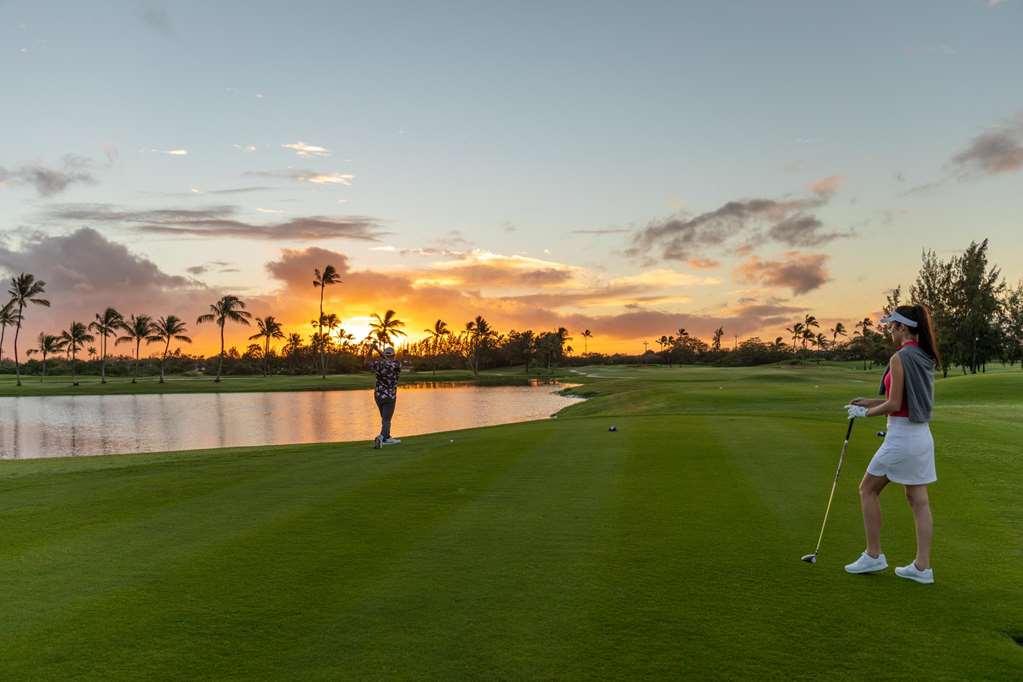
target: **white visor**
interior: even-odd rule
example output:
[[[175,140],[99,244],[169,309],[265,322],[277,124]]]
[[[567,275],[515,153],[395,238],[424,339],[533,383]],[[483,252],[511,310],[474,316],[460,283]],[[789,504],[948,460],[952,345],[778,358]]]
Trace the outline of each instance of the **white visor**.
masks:
[[[918,323],[902,315],[896,311],[892,311],[887,315],[881,318],[880,322],[883,324],[897,322],[911,328],[917,328]]]

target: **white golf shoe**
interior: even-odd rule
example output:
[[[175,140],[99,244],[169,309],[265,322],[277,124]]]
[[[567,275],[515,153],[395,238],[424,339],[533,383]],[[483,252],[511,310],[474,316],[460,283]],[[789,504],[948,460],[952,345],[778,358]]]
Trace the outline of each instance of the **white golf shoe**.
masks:
[[[929,568],[922,570],[918,569],[914,561],[906,566],[896,567],[895,572],[897,576],[911,580],[923,584],[934,584],[933,569]]]
[[[383,446],[384,445],[393,445],[400,444],[402,440],[391,437],[393,438],[388,438],[382,441]]]
[[[873,573],[885,570],[888,566],[885,555],[882,553],[875,558],[864,552],[856,561],[845,566],[845,571],[851,574],[856,574]]]

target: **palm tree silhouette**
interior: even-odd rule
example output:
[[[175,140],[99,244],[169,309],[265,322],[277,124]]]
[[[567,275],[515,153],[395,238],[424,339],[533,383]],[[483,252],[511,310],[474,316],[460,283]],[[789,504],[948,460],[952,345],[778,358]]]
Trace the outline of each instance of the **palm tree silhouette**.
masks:
[[[407,334],[401,328],[405,326],[404,322],[397,318],[394,310],[388,309],[381,318],[380,314],[373,313],[374,320],[370,325],[371,331],[376,340],[385,345],[391,345],[394,336],[404,336]]]
[[[171,341],[175,340],[185,343],[191,343],[192,339],[186,335],[187,329],[186,323],[175,315],[160,318],[152,324],[151,331],[146,341],[155,343],[160,342],[165,343],[160,363],[160,378],[159,383],[165,383],[165,364]]]
[[[814,315],[806,315],[803,324],[804,327],[802,337],[802,346],[805,351],[807,342],[808,341],[813,341],[815,334],[812,330],[814,328],[819,328],[819,323]]]
[[[46,334],[41,332],[38,337],[38,347],[27,350],[26,355],[29,357],[36,353],[41,353],[42,371],[40,380],[41,384],[45,379],[47,371],[47,356],[60,352],[63,347],[60,337],[53,335]]]
[[[584,329],[581,334],[584,339],[584,355],[588,355],[588,339],[593,337],[593,333],[588,329]]]
[[[144,315],[131,315],[128,320],[121,322],[120,329],[125,333],[115,339],[115,345],[134,342],[135,346],[135,356],[132,383],[137,383],[141,343],[144,341],[151,342],[155,332],[154,326],[151,316]]]
[[[804,330],[804,324],[801,322],[795,322],[792,327],[789,327],[784,329],[792,335],[793,353],[795,353],[797,341],[802,335]]]
[[[867,344],[868,342],[868,334],[874,325],[870,318],[864,318],[864,319],[855,323],[854,326],[858,331],[853,333],[855,337],[857,335],[861,337],[864,354],[863,361],[864,365],[862,369],[867,370],[868,351],[869,351]]]
[[[90,361],[93,361],[98,352],[94,345],[87,348],[87,352],[89,356]]]
[[[837,344],[837,337],[840,336],[846,337],[847,333],[843,323],[841,322],[837,322],[834,327],[828,330],[832,333],[833,338],[832,340],[833,344]]]
[[[0,309],[0,361],[2,361],[4,340],[7,327],[17,325],[18,314],[15,308],[15,302],[13,299],[4,304]]]
[[[224,337],[225,326],[228,321],[239,323],[247,326],[252,314],[245,310],[245,303],[236,296],[232,295],[225,295],[215,303],[210,305],[210,312],[197,317],[197,324],[202,324],[212,322],[216,323],[220,329],[220,350],[217,373],[215,381],[218,384],[221,380],[225,346]]]
[[[18,352],[18,342],[23,321],[25,308],[30,305],[50,306],[50,301],[39,297],[45,292],[45,281],[37,280],[31,273],[21,273],[11,279],[11,286],[8,292],[11,297],[10,303],[17,307],[15,322],[14,350],[16,369],[16,385],[21,387],[20,364]]]
[[[449,330],[446,322],[441,319],[437,319],[432,329],[426,329],[424,330],[430,337],[434,362],[433,373],[436,374],[437,368],[437,359],[441,342],[444,337],[451,335],[451,331]]]
[[[268,376],[269,372],[270,344],[272,339],[284,339],[285,336],[283,332],[281,323],[276,320],[274,316],[268,316],[264,318],[256,318],[258,332],[250,336],[248,340],[255,340],[261,338],[265,339],[265,348],[263,352],[264,358],[264,376]]]
[[[319,320],[319,327],[318,332],[322,340],[322,329],[324,317],[323,304],[324,294],[326,287],[334,284],[342,283],[340,276],[336,269],[333,265],[327,265],[322,272],[318,269],[314,269],[314,277],[313,286],[320,289]],[[321,378],[326,379],[325,352],[325,344],[320,343],[320,352]]]
[[[115,308],[109,307],[102,313],[97,313],[93,322],[90,323],[89,329],[100,335],[101,339],[101,350],[102,354],[101,365],[101,383],[105,385],[106,381],[105,371],[107,359],[107,339],[109,336],[116,335],[117,330],[122,328],[123,322],[123,317]]]
[[[71,357],[72,381],[73,386],[79,386],[76,371],[76,355],[78,350],[86,343],[94,341],[94,336],[89,334],[85,324],[78,322],[72,321],[71,325],[68,330],[63,331],[60,338],[62,345],[69,350]]]

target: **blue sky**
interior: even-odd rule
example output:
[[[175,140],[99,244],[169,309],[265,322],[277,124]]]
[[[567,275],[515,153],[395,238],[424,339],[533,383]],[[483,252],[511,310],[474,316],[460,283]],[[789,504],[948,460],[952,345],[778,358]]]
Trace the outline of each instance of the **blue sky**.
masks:
[[[161,276],[191,278],[138,282],[169,303],[224,289],[238,290],[269,307],[298,282],[267,277],[266,264],[314,248],[345,255],[352,270],[414,283],[443,270],[445,288],[479,293],[460,302],[441,292],[410,292],[397,300],[424,317],[431,300],[448,316],[493,311],[499,321],[606,326],[605,337],[632,344],[675,315],[701,330],[717,316],[751,334],[776,328],[775,314],[748,320],[743,305],[777,305],[779,317],[805,308],[827,319],[854,319],[877,309],[885,288],[912,280],[922,247],[951,252],[974,238],[991,237],[993,254],[1012,280],[1023,274],[1019,225],[1022,177],[1010,145],[1022,135],[1023,1],[947,0],[943,2],[519,3],[66,3],[0,2],[0,106],[5,113],[0,184],[0,221],[8,256],[0,252],[0,270],[33,263],[33,253],[85,226],[155,264]],[[675,216],[680,224],[737,200],[805,201],[763,223],[812,214],[821,225],[809,238],[702,244],[685,258],[663,259],[662,241],[629,256],[636,233]],[[262,226],[308,217],[368,220],[373,238],[292,239],[146,231],[136,223],[66,210],[88,204],[114,211],[186,211],[231,206],[230,218]],[[45,195],[20,169],[42,167],[66,173],[69,153],[89,179]],[[360,318],[388,303],[368,290],[338,302],[343,317]],[[986,147],[956,163],[980,136],[994,131],[1010,144],[991,165]],[[809,264],[816,255],[816,286],[794,286],[784,273]],[[572,295],[627,280],[633,283],[601,303]],[[519,285],[484,268],[467,278],[466,263],[523,273]],[[53,293],[72,307],[89,306],[93,299]],[[297,143],[326,149],[324,155],[297,155]],[[563,272],[565,277],[537,278],[535,272]],[[234,195],[210,191],[262,187]],[[809,188],[830,177],[823,195]],[[92,279],[84,269],[67,282]],[[541,294],[543,311],[529,317]]]

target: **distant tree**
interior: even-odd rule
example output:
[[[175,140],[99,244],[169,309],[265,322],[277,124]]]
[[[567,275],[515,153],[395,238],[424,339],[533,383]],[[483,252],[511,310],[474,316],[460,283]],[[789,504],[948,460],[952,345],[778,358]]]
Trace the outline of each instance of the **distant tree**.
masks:
[[[184,343],[191,343],[192,339],[186,335],[187,329],[186,323],[176,316],[170,315],[160,318],[151,324],[150,334],[146,337],[148,342],[157,343],[163,343],[164,347],[160,362],[160,376],[159,383],[165,383],[165,363],[170,350],[170,344],[174,340]]]
[[[283,353],[288,360],[289,371],[294,371],[295,358],[299,355],[304,345],[304,343],[301,335],[297,333],[289,333],[286,343],[282,350]]]
[[[792,348],[794,354],[796,351],[797,343],[800,338],[802,338],[803,334],[805,328],[803,322],[795,322],[792,327],[784,328],[791,335],[792,341]]]
[[[123,316],[115,308],[109,307],[102,313],[97,313],[94,320],[89,324],[89,329],[96,332],[100,337],[101,351],[102,355],[101,360],[101,383],[106,384],[107,344],[107,339],[111,336],[116,336],[118,330],[122,329],[124,322]]]
[[[71,358],[72,386],[79,386],[76,369],[77,352],[87,343],[94,341],[94,336],[88,333],[88,330],[85,324],[78,322],[72,321],[71,326],[61,334],[61,344],[69,351]]]
[[[583,337],[584,341],[584,355],[588,355],[588,339],[594,337],[590,329],[586,329],[581,332],[581,336]]]
[[[854,325],[857,330],[853,335],[859,337],[862,346],[863,368],[865,371],[867,368],[867,360],[869,359],[870,351],[871,337],[873,325],[873,321],[869,318],[865,318]]]
[[[445,321],[441,319],[437,319],[432,328],[423,330],[429,335],[429,339],[431,343],[431,353],[433,357],[433,371],[436,375],[437,367],[437,360],[439,353],[441,343],[443,339],[451,335],[451,333]]]
[[[3,347],[7,327],[12,326],[16,326],[18,319],[18,313],[14,300],[12,299],[2,306],[0,306],[0,361],[2,361],[3,355]]]
[[[715,351],[721,351],[721,341],[724,334],[724,330],[723,327],[718,327],[713,333],[711,348]]]
[[[44,381],[47,373],[47,356],[60,352],[63,348],[61,340],[59,336],[40,333],[38,337],[38,347],[27,350],[27,356],[31,357],[32,355],[37,353],[41,354],[42,373],[41,371],[40,383]]]
[[[837,322],[833,328],[829,329],[832,335],[832,344],[837,346],[837,338],[840,336],[847,337],[847,332],[845,327],[842,322]]]
[[[11,279],[11,285],[8,292],[11,297],[10,303],[17,309],[14,319],[15,325],[14,351],[16,371],[16,385],[21,387],[20,364],[18,352],[18,342],[24,318],[25,308],[31,305],[37,305],[45,307],[51,306],[49,300],[41,298],[45,291],[46,282],[35,279],[34,275],[27,273],[21,273]]]
[[[197,324],[216,323],[220,330],[220,344],[221,348],[215,382],[219,383],[221,379],[224,356],[224,333],[227,322],[233,322],[248,326],[251,315],[245,308],[245,303],[236,296],[232,295],[226,295],[210,306],[210,312],[198,317]]]
[[[322,342],[323,336],[322,327],[322,323],[324,316],[323,304],[324,300],[324,293],[327,286],[342,283],[341,277],[334,266],[329,264],[324,267],[322,273],[318,268],[314,270],[314,277],[313,286],[320,290],[319,311],[319,315],[320,325],[318,331],[319,336]],[[325,344],[320,342],[319,347],[321,378],[326,379],[326,373]]]
[[[140,348],[143,341],[149,342],[154,333],[153,322],[150,316],[143,314],[139,315],[132,315],[119,326],[124,333],[115,339],[115,346],[124,343],[134,343],[135,347],[132,384],[137,382],[140,356]]]
[[[264,366],[264,376],[268,376],[270,372],[270,344],[273,339],[284,339],[285,336],[283,332],[281,323],[276,320],[274,316],[268,316],[264,318],[256,318],[258,332],[250,336],[248,340],[264,339],[264,343],[265,347],[263,352]]]
[[[91,362],[95,357],[98,353],[97,349],[93,346],[90,345],[87,349],[87,353]]]
[[[396,317],[396,311],[388,309],[383,316],[373,313],[373,320],[370,325],[371,332],[375,340],[384,345],[392,345],[394,336],[404,336],[407,334],[401,328],[405,326],[404,322]]]

